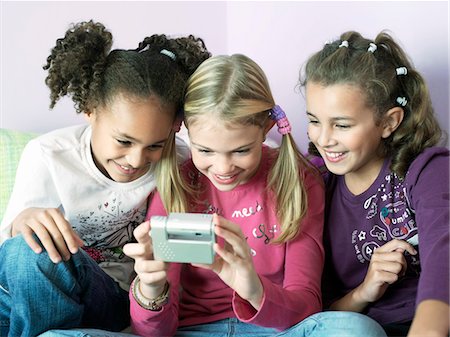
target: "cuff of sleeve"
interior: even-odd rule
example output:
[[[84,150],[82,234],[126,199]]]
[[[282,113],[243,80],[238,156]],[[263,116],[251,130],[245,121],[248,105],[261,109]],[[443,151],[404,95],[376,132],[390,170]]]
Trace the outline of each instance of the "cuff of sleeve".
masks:
[[[260,310],[256,310],[249,302],[243,299],[234,291],[232,301],[233,310],[237,317],[240,321],[249,323],[258,317],[258,313],[264,308],[266,301],[266,281],[261,277],[260,277],[263,287],[263,296],[261,304]]]

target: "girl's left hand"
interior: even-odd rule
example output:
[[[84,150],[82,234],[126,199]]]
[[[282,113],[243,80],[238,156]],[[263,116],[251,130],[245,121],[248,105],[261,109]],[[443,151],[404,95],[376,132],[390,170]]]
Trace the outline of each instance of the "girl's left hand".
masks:
[[[219,237],[224,239],[224,243],[223,248],[215,242],[214,249],[217,254],[215,260],[212,265],[196,264],[192,265],[212,270],[230,287],[242,298],[248,301],[257,311],[260,307],[263,295],[263,287],[258,275],[255,270],[250,250],[245,237],[238,225],[231,222],[224,218],[214,214],[213,220],[215,225],[215,234]]]

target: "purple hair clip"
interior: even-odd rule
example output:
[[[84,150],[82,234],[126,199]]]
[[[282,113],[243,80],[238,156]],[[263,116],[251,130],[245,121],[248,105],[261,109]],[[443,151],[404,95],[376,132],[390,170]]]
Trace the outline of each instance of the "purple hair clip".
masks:
[[[291,132],[291,126],[287,118],[285,113],[279,105],[275,105],[270,111],[270,118],[275,121],[278,127],[278,132],[283,135],[285,135]]]

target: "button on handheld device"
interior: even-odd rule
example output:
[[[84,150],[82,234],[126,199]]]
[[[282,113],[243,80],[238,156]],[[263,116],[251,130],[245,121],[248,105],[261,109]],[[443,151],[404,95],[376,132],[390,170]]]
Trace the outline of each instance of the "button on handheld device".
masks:
[[[151,228],[150,233],[153,243],[154,259],[168,262],[193,263],[198,263],[211,264],[214,260],[215,253],[213,247],[216,240],[212,214],[190,213],[171,213],[167,216],[152,216],[150,220]]]

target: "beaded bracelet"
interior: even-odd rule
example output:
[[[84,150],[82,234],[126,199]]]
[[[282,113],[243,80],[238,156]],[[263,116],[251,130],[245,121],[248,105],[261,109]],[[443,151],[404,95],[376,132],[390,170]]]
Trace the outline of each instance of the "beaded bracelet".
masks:
[[[132,283],[132,293],[134,298],[139,305],[143,308],[147,310],[155,311],[159,311],[163,308],[161,307],[168,302],[170,286],[168,282],[165,283],[163,291],[159,296],[153,299],[149,299],[144,296],[141,292],[139,287],[140,281],[138,275]]]

